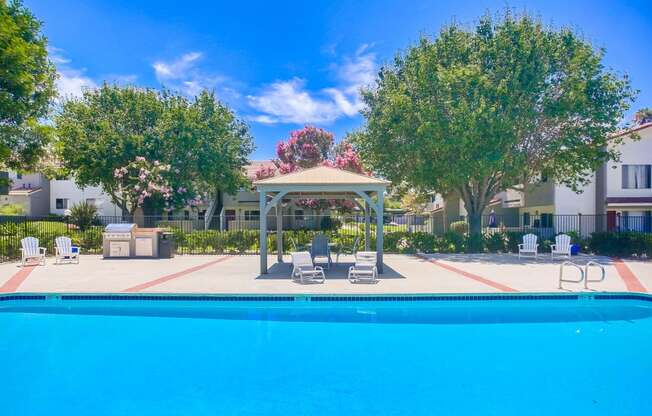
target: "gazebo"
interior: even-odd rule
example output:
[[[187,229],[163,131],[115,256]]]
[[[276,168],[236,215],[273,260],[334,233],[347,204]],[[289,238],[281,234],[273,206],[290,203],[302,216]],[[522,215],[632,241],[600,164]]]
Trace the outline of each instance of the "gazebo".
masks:
[[[376,215],[376,244],[378,273],[383,273],[383,231],[384,193],[390,182],[381,179],[326,166],[321,166],[256,181],[253,183],[259,193],[260,213],[260,274],[267,274],[267,217],[272,207],[276,207],[277,245],[278,261],[282,262],[283,247],[282,232],[283,225],[281,204],[284,199],[362,199],[364,203],[365,221],[365,250],[369,250],[370,242],[370,212],[372,208]],[[374,202],[373,196],[377,197]]]

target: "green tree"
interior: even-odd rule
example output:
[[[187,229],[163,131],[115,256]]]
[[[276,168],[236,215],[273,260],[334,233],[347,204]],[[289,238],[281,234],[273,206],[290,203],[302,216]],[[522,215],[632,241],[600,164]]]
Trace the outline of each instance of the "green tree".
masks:
[[[98,89],[85,91],[81,97],[68,99],[55,119],[58,139],[56,151],[66,170],[73,175],[79,186],[99,185],[123,211],[132,214],[140,206],[148,213],[157,213],[162,209],[176,209],[185,206],[196,206],[219,191],[234,192],[247,181],[242,170],[254,146],[247,126],[235,116],[229,108],[217,101],[212,93],[204,91],[193,100],[171,93],[133,87],[125,87],[105,84]]]
[[[365,161],[377,171],[396,183],[405,183],[416,190],[459,194],[465,204],[472,234],[481,232],[481,216],[490,199],[500,191],[516,185],[532,183],[543,174],[552,179],[575,188],[588,181],[589,174],[605,161],[617,157],[616,151],[607,145],[611,138],[635,94],[627,77],[620,77],[606,69],[601,62],[605,51],[596,49],[569,29],[555,30],[526,15],[514,16],[507,10],[499,20],[486,15],[470,30],[455,24],[443,28],[434,40],[424,38],[379,71],[375,86],[363,91],[365,128],[350,137]]]
[[[47,115],[50,101],[56,94],[54,84],[56,77],[56,70],[47,55],[47,40],[41,33],[41,24],[20,1],[10,1],[0,0],[0,168],[4,167],[25,169],[34,165],[41,155],[44,146],[50,138],[50,129],[46,126],[40,125],[38,119]]]

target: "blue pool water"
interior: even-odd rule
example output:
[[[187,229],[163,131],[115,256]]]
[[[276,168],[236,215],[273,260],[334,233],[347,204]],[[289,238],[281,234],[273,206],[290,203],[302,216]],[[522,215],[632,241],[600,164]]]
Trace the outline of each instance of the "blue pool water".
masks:
[[[313,301],[289,299],[285,301],[81,300],[6,300],[0,303],[0,415],[372,415],[652,415],[652,301],[642,299],[568,299],[557,300]]]

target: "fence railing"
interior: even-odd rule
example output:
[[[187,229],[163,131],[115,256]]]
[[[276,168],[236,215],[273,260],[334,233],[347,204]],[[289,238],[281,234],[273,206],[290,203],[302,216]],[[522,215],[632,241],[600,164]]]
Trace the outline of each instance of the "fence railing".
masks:
[[[596,232],[633,232],[652,233],[652,215],[631,216],[615,214],[595,215],[556,215],[552,214],[532,215],[507,215],[503,216],[493,215],[482,216],[482,226],[485,233],[505,232],[532,232],[543,238],[551,238],[560,233],[572,233],[585,238]]]
[[[251,212],[245,215],[226,216],[216,221],[205,222],[203,218],[173,218],[154,216],[131,218],[127,216],[97,216],[90,224],[81,226],[70,218],[51,216],[44,217],[0,216],[0,262],[20,258],[21,239],[30,236],[36,237],[51,255],[54,251],[54,240],[61,235],[69,236],[75,244],[81,247],[83,253],[102,253],[102,234],[106,225],[110,223],[136,223],[141,227],[160,227],[174,231],[176,243],[176,252],[180,254],[204,254],[225,253],[258,254],[260,218]],[[551,239],[558,233],[573,233],[579,237],[589,237],[592,233],[603,231],[652,233],[652,219],[649,215],[637,216],[613,215],[543,215],[514,215],[510,216],[490,215],[482,217],[482,229],[484,234],[507,233],[533,233],[544,239]],[[351,250],[355,244],[358,250],[365,244],[365,216],[358,214],[336,215],[301,215],[295,214],[281,216],[285,251],[304,249],[316,233],[326,233],[339,250]],[[383,225],[386,242],[400,239],[402,233],[423,233],[441,236],[450,230],[450,220],[446,220],[440,215],[386,214],[383,218]],[[271,215],[267,217],[268,233],[268,246],[273,254],[276,246],[277,215]],[[371,247],[375,247],[376,217],[372,214],[369,219],[369,236]],[[466,221],[461,216],[457,221]],[[208,222],[211,228],[204,228]]]

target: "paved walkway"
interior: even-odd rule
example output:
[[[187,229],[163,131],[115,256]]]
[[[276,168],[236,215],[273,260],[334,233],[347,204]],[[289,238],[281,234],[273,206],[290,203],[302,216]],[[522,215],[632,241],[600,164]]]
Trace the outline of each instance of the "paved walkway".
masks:
[[[178,256],[172,259],[105,259],[91,255],[82,256],[80,264],[55,265],[53,259],[49,258],[46,266],[33,266],[22,268],[15,263],[0,264],[0,293],[27,292],[59,292],[196,293],[319,293],[342,294],[383,293],[467,293],[558,292],[559,260],[552,261],[546,255],[536,259],[522,259],[510,254],[459,254],[418,256],[385,254],[385,272],[377,284],[352,284],[346,280],[346,273],[353,260],[351,256],[344,256],[328,270],[326,284],[301,284],[289,280],[290,268],[288,256],[285,263],[276,263],[276,256],[269,256],[270,272],[265,275],[258,274],[259,258],[255,256]],[[572,261],[582,265],[592,259],[606,266],[606,278],[604,282],[590,284],[590,291],[626,291],[645,292],[652,291],[652,261],[621,260],[602,257],[577,256]],[[583,284],[565,283],[563,291],[584,291]],[[591,270],[591,278],[598,278],[599,270]],[[569,267],[568,276],[578,273]]]

